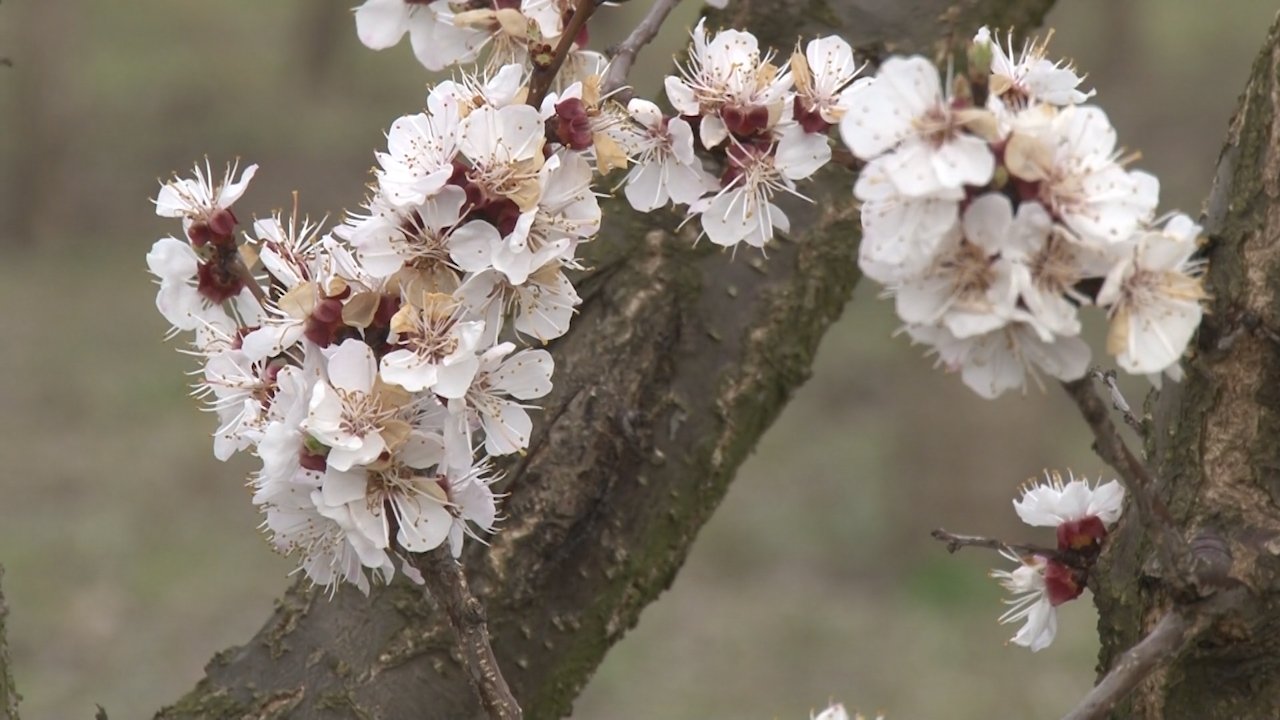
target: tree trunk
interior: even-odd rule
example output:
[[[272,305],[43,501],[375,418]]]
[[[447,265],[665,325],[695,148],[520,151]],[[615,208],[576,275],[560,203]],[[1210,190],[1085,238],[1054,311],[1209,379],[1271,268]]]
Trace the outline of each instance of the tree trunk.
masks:
[[[793,222],[793,234],[770,249],[767,260],[746,249],[733,258],[704,242],[694,249],[692,233],[670,234],[679,219],[659,213],[643,215],[614,200],[605,206],[605,227],[592,248],[595,270],[579,284],[584,301],[571,333],[554,343],[556,390],[543,404],[529,452],[512,467],[505,485],[507,520],[489,548],[473,542],[463,559],[475,593],[485,603],[499,661],[528,718],[561,718],[608,650],[637,621],[640,611],[670,585],[699,530],[722,498],[736,470],[797,387],[808,377],[816,345],[849,298],[855,284],[858,220],[848,171],[832,167],[810,184],[816,204],[782,201]],[[477,716],[479,707],[457,658],[447,618],[412,585],[398,581],[364,596],[345,587],[332,600],[300,583],[289,590],[255,639],[215,656],[200,684],[158,718],[461,718]],[[939,36],[967,40],[981,23],[1029,29],[1038,25],[1052,0],[734,0],[712,23],[751,29],[785,56],[799,36],[838,33],[865,50],[928,51]]]
[[[1186,380],[1150,397],[1147,451],[1160,496],[1189,540],[1198,536],[1207,551],[1230,556],[1231,574],[1251,591],[1250,608],[1219,620],[1162,670],[1149,677],[1112,716],[1116,718],[1274,719],[1280,716],[1280,355],[1280,325],[1276,314],[1280,304],[1280,106],[1280,26],[1273,26],[1232,121],[1207,208],[1210,308],[1199,333]],[[1158,577],[1160,570],[1153,558],[1151,528],[1129,511],[1103,557],[1095,593],[1102,644],[1100,673],[1143,635],[1175,600]]]

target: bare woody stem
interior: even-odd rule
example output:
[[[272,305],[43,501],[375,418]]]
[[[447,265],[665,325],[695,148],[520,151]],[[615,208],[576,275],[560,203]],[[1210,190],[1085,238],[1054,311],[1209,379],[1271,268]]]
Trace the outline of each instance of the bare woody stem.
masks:
[[[0,720],[19,720],[18,703],[21,698],[15,688],[7,642],[6,625],[8,613],[8,608],[4,598],[2,590],[0,590]],[[4,570],[0,565],[0,582],[3,578]]]
[[[1037,555],[1073,564],[1056,549],[1027,544],[1008,543],[998,539],[989,537],[957,534],[939,528],[931,532],[931,537],[945,543],[948,553],[954,553],[965,547],[975,547],[999,551],[1004,550],[1023,556],[1030,555]]]
[[[266,309],[268,301],[266,294],[242,258],[237,255],[231,265],[231,269],[236,275],[250,290],[255,299],[262,308]]]
[[[1140,434],[1144,432],[1142,424],[1133,413],[1131,407],[1118,386],[1115,370],[1105,372],[1096,368],[1090,371],[1089,375],[1107,388],[1114,409],[1120,412],[1127,425]]]
[[[1108,408],[1094,387],[1093,377],[1088,375],[1078,380],[1061,383],[1077,407],[1095,437],[1093,448],[1100,458],[1113,467],[1121,477],[1136,503],[1143,522],[1151,525],[1159,558],[1171,581],[1184,587],[1191,584],[1191,560],[1187,543],[1175,527],[1173,519],[1166,507],[1154,494],[1154,480],[1144,463],[1137,458],[1125,443],[1110,416]]]
[[[656,37],[667,17],[680,0],[654,0],[649,12],[625,39],[614,48],[608,69],[602,84],[602,94],[606,95],[623,88],[639,51]],[[622,103],[630,98],[621,98]]]
[[[540,107],[554,80],[571,50],[577,36],[598,7],[597,0],[576,0],[574,12],[566,25],[549,63],[542,65],[534,62],[527,104],[536,108]]]
[[[1245,588],[1237,588],[1219,593],[1202,602],[1168,611],[1141,641],[1123,653],[1108,672],[1072,710],[1063,716],[1063,720],[1102,720],[1143,680],[1163,665],[1173,659],[1219,616],[1229,610],[1239,607],[1244,599]]]
[[[417,564],[422,573],[428,592],[446,612],[470,679],[490,720],[522,720],[522,711],[503,676],[492,647],[484,607],[471,593],[462,567],[450,554],[445,546],[422,555]]]

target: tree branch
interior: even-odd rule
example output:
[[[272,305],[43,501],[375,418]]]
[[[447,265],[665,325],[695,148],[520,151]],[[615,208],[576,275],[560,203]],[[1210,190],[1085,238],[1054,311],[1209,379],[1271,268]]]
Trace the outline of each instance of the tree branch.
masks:
[[[8,617],[8,608],[1,588],[0,591],[0,720],[19,720],[18,705],[21,698],[16,689],[14,682],[10,656],[8,651],[6,625]],[[2,583],[5,569],[0,565],[0,583]]]
[[[1113,408],[1121,413],[1123,419],[1133,430],[1141,435],[1144,431],[1142,424],[1133,413],[1131,407],[1118,386],[1117,375],[1114,370],[1105,371],[1095,368],[1089,372],[1090,377],[1104,385],[1109,393]]]
[[[492,647],[483,605],[472,595],[462,567],[449,553],[446,545],[419,557],[417,561],[430,595],[442,606],[449,618],[473,686],[491,720],[521,720],[522,712],[503,675]]]
[[[1065,715],[1062,720],[1102,720],[1140,683],[1158,669],[1173,660],[1222,614],[1239,606],[1246,594],[1242,587],[1213,595],[1209,600],[1167,611],[1143,639],[1120,656],[1108,672],[1090,691],[1075,708]]]
[[[576,0],[575,9],[564,30],[549,62],[544,65],[534,61],[529,85],[530,89],[527,104],[539,108],[559,71],[571,50],[577,36],[598,7],[598,0]]]
[[[527,718],[561,718],[609,649],[637,622],[641,611],[671,584],[699,531],[722,500],[739,466],[809,373],[820,339],[843,310],[859,277],[856,263],[859,216],[849,194],[851,175],[840,167],[827,167],[811,184],[815,205],[784,197],[778,202],[792,218],[791,232],[769,249],[768,260],[739,253],[735,261],[709,244],[670,232],[681,219],[669,213],[634,213],[623,198],[602,203],[604,226],[583,261],[597,269],[577,283],[583,302],[570,333],[552,343],[557,369],[554,391],[541,404],[528,452],[507,469],[504,527],[487,546],[470,543],[462,558],[473,593],[484,601],[493,650]],[[450,655],[455,643],[447,620],[408,582],[396,582],[364,596],[348,587],[330,599],[300,583],[289,591],[253,641],[216,656],[199,685],[159,715],[167,720],[215,720],[258,716],[273,695],[287,691],[297,696],[296,707],[276,717],[324,720],[362,716],[424,720],[472,718],[480,711],[466,669]],[[762,46],[790,48],[801,35],[841,33],[857,47],[892,45],[905,53],[929,49],[944,21],[969,27],[1037,24],[1050,0],[925,0],[899,4],[870,0],[734,0],[717,22],[756,31]]]
[[[1275,630],[1280,620],[1280,576],[1276,572],[1280,518],[1276,469],[1280,467],[1280,408],[1275,391],[1280,385],[1280,346],[1258,333],[1237,331],[1253,322],[1275,327],[1280,288],[1275,281],[1280,267],[1280,93],[1280,17],[1273,23],[1231,120],[1204,212],[1207,308],[1185,363],[1186,378],[1166,385],[1151,401],[1146,442],[1153,475],[1163,480],[1160,490],[1175,526],[1192,538],[1194,580],[1202,591],[1233,582],[1249,590],[1247,607],[1198,635],[1182,652],[1165,653],[1166,669],[1148,676],[1115,710],[1114,716],[1146,720],[1196,720],[1209,717],[1280,718],[1280,664]],[[1171,607],[1187,611],[1191,606],[1172,589],[1148,581],[1149,548],[1161,545],[1168,531],[1152,521],[1135,522],[1122,521],[1110,537],[1091,585],[1099,612],[1100,666],[1118,668],[1131,648],[1138,646],[1152,619]]]
[[[945,543],[947,551],[953,554],[966,547],[973,547],[989,549],[999,551],[1004,550],[1021,556],[1032,555],[1037,555],[1073,564],[1061,553],[1056,549],[1027,544],[1007,543],[1001,540],[982,536],[962,535],[949,532],[940,528],[931,531],[931,537]]]
[[[654,0],[649,12],[625,39],[615,47],[611,55],[609,66],[602,85],[602,95],[608,95],[624,87],[632,66],[639,51],[656,37],[667,17],[680,0]],[[624,104],[628,98],[621,98],[618,100]]]
[[[1094,387],[1092,374],[1075,381],[1064,381],[1062,385],[1077,406],[1082,416],[1091,429],[1095,439],[1093,448],[1100,457],[1117,471],[1138,507],[1142,522],[1151,525],[1156,548],[1170,581],[1184,589],[1191,585],[1191,559],[1186,541],[1178,531],[1168,510],[1155,494],[1155,482],[1144,463],[1137,458],[1128,447],[1110,417],[1108,409]]]

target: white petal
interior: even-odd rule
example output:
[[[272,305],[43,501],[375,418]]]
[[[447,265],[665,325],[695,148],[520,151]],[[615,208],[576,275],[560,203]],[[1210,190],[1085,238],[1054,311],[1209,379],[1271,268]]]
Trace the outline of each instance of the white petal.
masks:
[[[663,175],[664,163],[660,161],[653,161],[635,165],[629,172],[624,192],[628,201],[635,210],[646,212],[665,206],[669,198],[666,187],[663,182]]]
[[[984,249],[988,255],[994,255],[1006,247],[1013,221],[1013,208],[1009,199],[1001,193],[988,193],[973,200],[965,211],[962,222],[965,238]]]
[[[453,363],[440,366],[438,372],[438,378],[433,388],[434,392],[442,397],[451,399],[464,397],[474,378],[479,366],[479,359],[474,356],[459,359]]]
[[[634,120],[651,129],[661,128],[663,114],[656,104],[640,98],[633,98],[627,105],[628,112]]]
[[[358,36],[364,45],[375,50],[386,49],[397,44],[407,29],[409,14],[412,6],[402,0],[368,0],[355,11],[355,16]]]
[[[959,187],[963,185],[983,186],[989,182],[994,172],[995,158],[986,142],[974,136],[966,135],[958,135],[939,146],[932,159],[935,172],[941,184],[947,187]]]
[[[539,398],[549,393],[552,388],[551,379],[554,369],[554,362],[550,354],[544,350],[524,350],[508,358],[492,378],[492,384],[495,390],[508,393],[514,397],[524,400]]]
[[[722,119],[717,115],[707,115],[703,117],[699,127],[699,135],[704,147],[709,149],[718,146],[728,138],[728,130]]]
[[[528,447],[532,426],[532,421],[525,409],[514,403],[504,402],[501,406],[498,417],[482,416],[481,422],[485,432],[485,450],[491,455],[497,456],[509,454]]]
[[[322,496],[326,504],[334,507],[357,502],[363,502],[368,491],[368,480],[366,472],[362,470],[352,471],[340,471],[330,467],[325,473],[322,488]]]
[[[672,105],[681,115],[690,116],[700,115],[700,107],[693,90],[679,78],[672,76],[667,76],[664,81],[666,93]]]
[[[358,339],[351,338],[345,341],[328,357],[328,373],[331,383],[336,389],[367,394],[372,391],[377,373],[377,362],[370,347]]]
[[[159,278],[173,282],[195,277],[198,264],[198,257],[188,243],[168,236],[156,241],[145,257],[149,270]]]
[[[826,135],[819,133],[807,133],[798,125],[793,125],[784,132],[776,147],[775,154],[775,164],[785,176],[793,180],[799,180],[807,178],[828,162],[831,157],[831,149]]]
[[[452,522],[452,517],[446,508],[429,495],[419,494],[410,497],[396,499],[400,520],[400,530],[397,536],[399,543],[409,552],[426,552],[440,546],[447,538]]]
[[[473,220],[454,230],[449,237],[449,249],[451,258],[457,266],[465,272],[480,272],[491,267],[493,251],[502,241],[497,229],[487,221]]]

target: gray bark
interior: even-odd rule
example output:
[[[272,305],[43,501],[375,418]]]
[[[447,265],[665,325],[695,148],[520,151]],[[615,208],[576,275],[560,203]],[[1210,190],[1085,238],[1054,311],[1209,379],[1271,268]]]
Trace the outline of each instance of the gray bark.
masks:
[[[816,205],[784,201],[794,232],[770,250],[767,260],[741,249],[735,258],[667,231],[678,219],[662,214],[641,215],[614,201],[605,208],[605,226],[591,251],[594,270],[579,283],[584,302],[571,332],[551,347],[557,363],[555,392],[544,401],[529,452],[509,472],[504,528],[487,548],[473,543],[463,557],[472,587],[485,604],[499,661],[528,719],[563,717],[605,653],[637,620],[641,610],[671,584],[697,533],[719,503],[738,467],[797,387],[808,377],[816,346],[849,298],[856,281],[857,212],[852,203],[850,172],[832,167],[811,183]],[[161,718],[460,718],[476,716],[479,707],[457,658],[447,619],[416,587],[395,582],[366,598],[353,590],[341,590],[333,600],[300,584],[290,589],[254,640],[216,655],[198,687],[157,716]],[[858,0],[736,0],[711,23],[751,29],[785,55],[801,35],[839,33],[862,49],[930,52],[939,37],[967,40],[980,24],[1036,27],[1052,0]]]
[[[1253,69],[1221,154],[1205,220],[1208,237],[1210,311],[1201,326],[1185,380],[1149,398],[1147,452],[1158,483],[1157,490],[1186,539],[1208,534],[1217,552],[1229,561],[1230,575],[1244,584],[1250,597],[1244,609],[1221,618],[1149,678],[1111,715],[1116,718],[1280,718],[1280,335],[1280,113],[1280,27],[1272,29]],[[1153,558],[1152,527],[1128,512],[1103,557],[1095,589],[1102,643],[1099,672],[1105,672],[1155,624],[1168,608],[1186,601],[1174,595]]]

